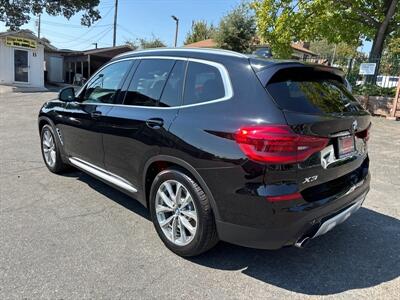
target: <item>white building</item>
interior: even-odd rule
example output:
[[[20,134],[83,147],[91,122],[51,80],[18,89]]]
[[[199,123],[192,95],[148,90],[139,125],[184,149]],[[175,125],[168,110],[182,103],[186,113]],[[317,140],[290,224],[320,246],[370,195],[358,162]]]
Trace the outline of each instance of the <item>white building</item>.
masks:
[[[44,87],[44,45],[30,30],[22,30],[20,31],[13,31],[0,33],[0,85],[9,85],[23,87],[31,87],[40,88]]]

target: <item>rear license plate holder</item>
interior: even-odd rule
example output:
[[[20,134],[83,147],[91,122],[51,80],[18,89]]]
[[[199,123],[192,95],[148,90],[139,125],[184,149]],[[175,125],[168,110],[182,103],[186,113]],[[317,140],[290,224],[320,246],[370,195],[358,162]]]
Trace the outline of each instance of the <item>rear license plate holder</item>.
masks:
[[[338,156],[339,158],[343,158],[353,154],[355,151],[355,140],[353,135],[346,135],[348,136],[339,137],[338,140]]]

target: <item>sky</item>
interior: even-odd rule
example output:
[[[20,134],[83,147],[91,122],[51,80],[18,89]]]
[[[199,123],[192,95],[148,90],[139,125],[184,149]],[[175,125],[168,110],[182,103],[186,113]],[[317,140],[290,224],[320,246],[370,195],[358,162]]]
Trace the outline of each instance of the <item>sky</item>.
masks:
[[[150,39],[153,35],[160,38],[168,46],[173,46],[175,35],[175,22],[170,15],[178,16],[179,20],[178,46],[182,45],[186,35],[191,28],[192,20],[204,20],[216,26],[224,15],[242,1],[238,0],[119,0],[118,9],[117,44],[123,44],[128,40],[134,40],[140,38]],[[80,13],[78,13],[69,20],[61,16],[56,17],[43,14],[41,18],[41,36],[49,39],[53,45],[59,48],[66,48],[76,50],[95,48],[92,43],[98,43],[98,47],[105,47],[112,46],[113,35],[112,28],[114,13],[114,0],[101,0],[99,7],[102,18],[89,28],[80,25]],[[29,29],[37,33],[36,22],[37,18],[33,17],[29,23],[20,28]],[[0,32],[6,30],[4,23],[0,23]]]
[[[171,18],[172,14],[179,18],[178,46],[182,46],[187,33],[191,28],[192,20],[203,20],[211,24],[218,25],[220,19],[241,2],[241,0],[119,0],[118,10],[117,45],[140,38],[150,39],[154,36],[158,37],[168,46],[173,46],[175,35],[175,21]],[[84,50],[94,48],[93,43],[98,43],[98,47],[105,47],[112,46],[113,34],[112,28],[114,13],[114,0],[101,0],[99,7],[102,18],[89,28],[80,25],[80,13],[78,13],[69,20],[61,16],[50,16],[44,13],[41,18],[41,37],[47,37],[55,47],[62,49]],[[31,21],[20,28],[29,29],[37,33],[37,17],[32,16]],[[367,53],[371,46],[371,42],[366,42],[359,50]],[[0,32],[6,30],[4,23],[0,22]]]

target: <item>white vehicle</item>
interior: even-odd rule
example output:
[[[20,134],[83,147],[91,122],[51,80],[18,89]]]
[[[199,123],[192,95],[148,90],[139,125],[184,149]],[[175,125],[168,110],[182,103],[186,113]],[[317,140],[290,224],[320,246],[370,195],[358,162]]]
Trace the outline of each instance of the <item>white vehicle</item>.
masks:
[[[377,77],[376,84],[381,87],[389,88],[396,87],[399,80],[399,76],[398,76],[379,75]]]
[[[376,85],[380,87],[389,88],[396,87],[399,79],[399,76],[380,75],[378,75],[376,81]],[[357,80],[356,82],[356,86],[362,85],[366,83],[365,78],[362,80]]]

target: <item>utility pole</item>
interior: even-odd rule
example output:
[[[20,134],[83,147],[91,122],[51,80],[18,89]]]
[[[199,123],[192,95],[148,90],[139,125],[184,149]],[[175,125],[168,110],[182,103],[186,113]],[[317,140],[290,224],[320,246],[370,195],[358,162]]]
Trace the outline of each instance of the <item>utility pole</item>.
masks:
[[[40,39],[41,31],[41,14],[39,14],[38,21],[38,39]]]
[[[99,48],[98,47],[98,43],[96,42],[91,44],[95,46],[95,49]]]
[[[116,45],[116,37],[117,21],[118,4],[118,0],[115,0],[115,6],[114,17],[113,38],[113,47],[117,46]]]
[[[172,17],[171,15],[172,19],[174,19],[176,23],[176,29],[175,36],[174,47],[177,47],[178,32],[179,24],[179,20],[176,16],[172,15]]]

